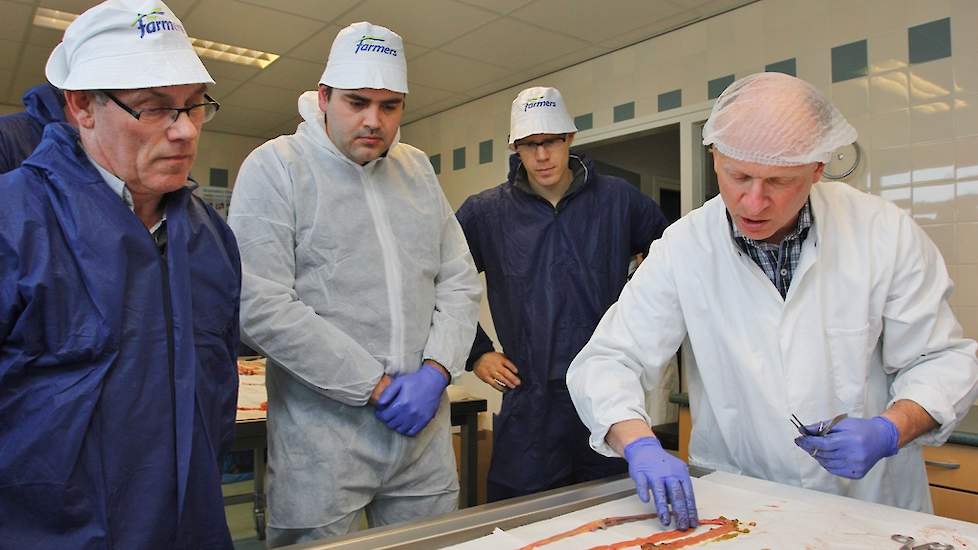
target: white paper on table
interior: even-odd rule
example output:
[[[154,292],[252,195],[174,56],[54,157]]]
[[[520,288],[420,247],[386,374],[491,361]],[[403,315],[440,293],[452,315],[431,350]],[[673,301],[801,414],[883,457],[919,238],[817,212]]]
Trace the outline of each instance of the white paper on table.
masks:
[[[471,399],[473,396],[467,389],[462,386],[454,384],[451,384],[446,387],[446,391],[449,397],[450,401],[457,401],[467,399]]]
[[[236,421],[255,420],[264,420],[267,416],[267,411],[261,409],[261,404],[267,402],[267,394],[264,374],[257,375],[239,375],[239,386],[236,416]]]
[[[731,539],[706,543],[713,549],[803,548],[807,550],[886,549],[900,547],[890,537],[894,534],[913,535],[920,545],[925,542],[949,543],[962,550],[978,550],[978,525],[943,518],[777,484],[736,475],[716,473],[693,481],[700,518],[728,517],[745,523],[754,522],[754,526],[743,525],[751,531]],[[653,508],[634,495],[547,520],[509,530],[507,534],[516,538],[519,542],[507,543],[500,540],[493,543],[493,550],[513,549],[602,518],[650,513]],[[581,534],[555,543],[554,549],[584,549],[650,535],[666,530],[655,519],[618,525],[605,530]],[[695,533],[705,532],[710,526],[701,526]],[[490,546],[466,546],[468,550]]]
[[[239,380],[238,407],[250,409],[255,408],[259,408],[262,403],[267,401],[267,393],[265,385],[265,377],[262,375],[240,375]]]
[[[932,542],[951,544],[958,550],[978,550],[978,524],[971,523],[864,501],[723,472],[715,472],[701,479],[727,487],[747,490],[760,497],[781,498],[788,502],[797,502],[807,509],[807,525],[794,532],[791,538],[786,538],[785,547],[806,548],[899,548],[899,544],[889,539],[894,533],[913,537],[916,545]],[[817,535],[822,544],[799,544],[799,536],[815,536],[815,530],[811,528],[812,523],[826,526],[825,532]],[[792,508],[788,508],[789,515],[796,516],[796,511]],[[861,530],[868,533],[864,538],[860,538]],[[884,540],[876,542],[881,532]],[[792,517],[794,523],[798,518]]]
[[[524,541],[513,536],[497,527],[491,534],[468,542],[450,547],[455,550],[498,550],[506,548],[519,548],[534,541]]]

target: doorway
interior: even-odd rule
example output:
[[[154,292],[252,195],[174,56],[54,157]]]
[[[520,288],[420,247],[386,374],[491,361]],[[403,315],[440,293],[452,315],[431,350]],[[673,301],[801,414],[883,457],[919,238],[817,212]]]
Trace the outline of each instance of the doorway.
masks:
[[[680,124],[675,123],[608,140],[574,147],[574,152],[581,153],[593,160],[599,173],[621,177],[634,185],[659,204],[671,224],[681,216]]]
[[[575,146],[572,151],[590,158],[599,174],[620,177],[657,202],[670,224],[679,219],[682,214],[681,128],[679,123],[675,122],[617,137]],[[670,395],[680,390],[679,375],[681,362],[678,355],[665,370],[657,387],[646,389],[647,410],[657,433],[667,446],[678,444],[678,408],[669,401]]]
[[[712,103],[702,103],[632,120],[606,128],[585,132],[576,139],[574,149],[593,159],[598,166],[612,166],[614,170],[637,174],[637,178],[624,178],[659,203],[670,223],[700,206],[718,193],[711,153],[702,144],[702,130],[712,107]],[[669,400],[672,393],[686,391],[685,370],[695,367],[695,360],[687,340],[672,361],[658,388],[648,388],[646,400],[654,424],[662,423],[679,432],[675,422],[679,409]]]

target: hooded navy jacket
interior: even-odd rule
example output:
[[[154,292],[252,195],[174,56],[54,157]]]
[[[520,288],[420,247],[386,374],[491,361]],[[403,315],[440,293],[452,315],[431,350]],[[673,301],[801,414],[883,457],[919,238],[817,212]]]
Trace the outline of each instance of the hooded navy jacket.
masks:
[[[527,176],[517,154],[510,157],[510,171],[505,183],[467,198],[457,213],[478,271],[485,272],[489,303],[496,331],[507,356],[521,369],[519,376],[540,382],[563,380],[570,363],[589,338],[606,310],[616,301],[626,281],[629,263],[636,253],[646,253],[652,241],[660,237],[668,222],[656,202],[620,178],[596,174],[592,161],[580,155],[571,155],[570,162],[576,180],[555,207],[531,191],[525,182]],[[481,355],[493,349],[493,344],[480,328],[468,362],[468,370]]]
[[[241,275],[237,247],[231,231],[216,212],[184,188],[166,195],[166,249],[163,255],[147,229],[105,181],[80,147],[76,130],[63,123],[47,124],[42,142],[21,167],[0,178],[0,308],[0,548],[63,549],[231,549],[220,484],[219,456],[232,442],[237,393],[236,349]]]
[[[41,140],[44,126],[51,122],[65,122],[64,109],[65,101],[62,91],[48,83],[30,88],[22,98],[26,111],[0,116],[0,175],[18,167],[30,155]]]
[[[526,181],[527,175],[517,154],[510,157],[510,171],[505,183],[468,198],[457,212],[478,272],[485,272],[489,304],[496,332],[508,358],[518,367],[521,385],[504,393],[502,408],[494,423],[495,444],[489,480],[512,487],[539,488],[566,474],[568,458],[547,455],[554,442],[542,441],[548,422],[581,422],[576,418],[553,418],[548,387],[553,381],[562,387],[570,363],[589,339],[606,310],[616,301],[627,280],[629,263],[636,253],[646,253],[652,241],[660,237],[668,222],[656,202],[622,179],[597,174],[591,161],[573,153],[569,161],[575,180],[555,207],[531,190]],[[466,367],[470,370],[480,355],[493,350],[493,344],[480,326]]]

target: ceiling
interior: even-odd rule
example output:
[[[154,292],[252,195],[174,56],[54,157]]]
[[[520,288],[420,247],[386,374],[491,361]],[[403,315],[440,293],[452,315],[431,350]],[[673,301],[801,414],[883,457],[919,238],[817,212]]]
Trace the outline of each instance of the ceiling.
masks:
[[[753,1],[749,0],[232,0],[167,0],[167,5],[180,17],[191,36],[270,52],[282,56],[264,69],[205,59],[205,64],[216,82],[211,94],[223,104],[220,114],[208,125],[208,130],[265,138],[293,132],[297,121],[296,98],[303,91],[316,88],[333,38],[342,27],[363,19],[392,28],[404,38],[409,70],[409,93],[404,122],[410,122],[530,80]],[[79,14],[98,2],[87,0],[0,0],[0,102],[18,106],[24,89],[44,81],[44,66],[51,50],[60,40],[61,32],[32,25],[36,6]]]

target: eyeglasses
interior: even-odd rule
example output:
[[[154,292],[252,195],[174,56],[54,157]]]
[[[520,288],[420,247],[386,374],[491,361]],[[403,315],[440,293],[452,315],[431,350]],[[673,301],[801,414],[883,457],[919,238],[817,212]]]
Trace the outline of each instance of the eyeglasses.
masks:
[[[557,136],[545,140],[537,141],[527,141],[516,143],[515,147],[517,151],[527,153],[536,153],[539,147],[543,147],[547,152],[551,152],[560,144],[564,143],[566,140],[566,136]]]
[[[168,120],[170,124],[174,123],[179,117],[181,113],[186,113],[191,122],[203,124],[211,120],[219,109],[221,105],[208,95],[203,94],[207,102],[181,108],[154,108],[139,110],[134,110],[120,100],[113,94],[107,91],[100,91],[117,105],[136,119],[150,124],[161,123]]]

